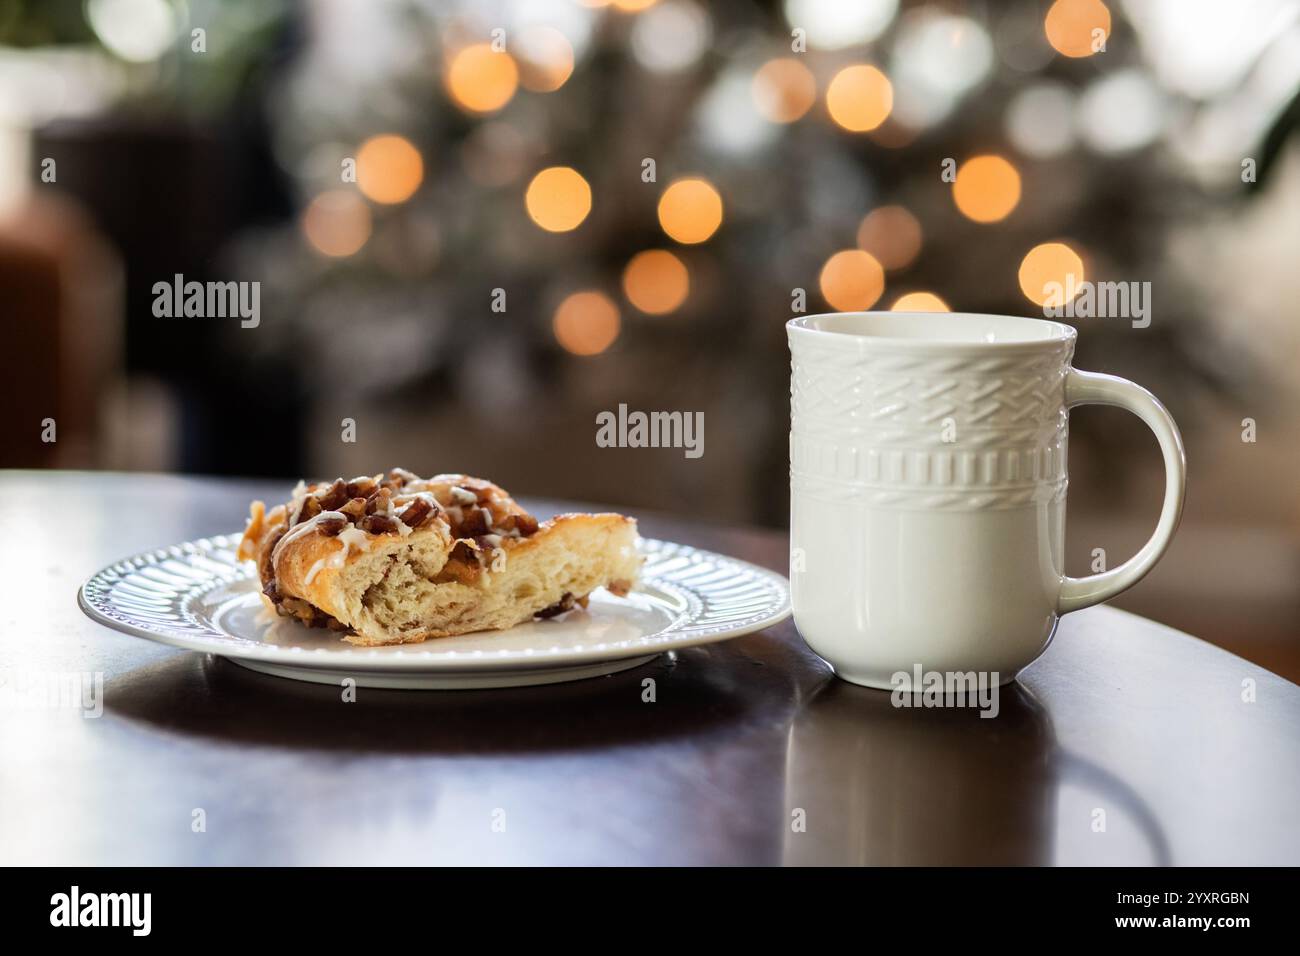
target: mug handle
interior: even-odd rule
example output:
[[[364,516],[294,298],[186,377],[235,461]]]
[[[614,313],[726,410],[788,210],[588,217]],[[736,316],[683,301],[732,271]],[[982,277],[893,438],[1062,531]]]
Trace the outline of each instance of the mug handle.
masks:
[[[1180,519],[1185,493],[1185,455],[1179,430],[1166,408],[1147,390],[1127,380],[1111,375],[1081,371],[1070,368],[1065,379],[1065,408],[1094,403],[1122,407],[1140,417],[1157,437],[1163,454],[1166,476],[1166,488],[1162,509],[1155,532],[1142,548],[1129,560],[1111,570],[1081,578],[1063,577],[1058,598],[1058,613],[1062,614],[1081,609],[1110,599],[1135,584],[1147,574],[1167,549]]]

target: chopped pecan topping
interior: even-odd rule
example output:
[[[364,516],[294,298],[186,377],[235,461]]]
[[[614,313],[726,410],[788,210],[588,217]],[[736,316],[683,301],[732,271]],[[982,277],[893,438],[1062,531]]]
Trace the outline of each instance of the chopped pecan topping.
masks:
[[[350,522],[355,523],[366,514],[367,500],[363,497],[354,497],[338,510],[347,517]]]
[[[302,506],[297,513],[294,523],[298,524],[311,519],[322,512],[322,508],[320,502],[315,496],[308,495],[303,501]]]
[[[337,536],[348,524],[348,520],[344,517],[336,515],[329,515],[319,519],[316,525],[316,529],[326,536]]]
[[[390,509],[392,496],[391,490],[385,487],[380,489],[366,501],[366,514],[374,514],[377,512],[387,513]]]
[[[321,510],[331,511],[336,510],[348,500],[347,484],[343,479],[339,478],[324,492],[316,496],[319,502]]]
[[[485,509],[476,507],[465,510],[457,533],[457,537],[473,537],[490,533],[492,516],[490,512]]]
[[[501,521],[500,525],[505,531],[517,530],[521,537],[527,537],[538,532],[539,524],[536,518],[530,514],[524,513],[513,513],[508,515]]]
[[[382,484],[393,489],[401,489],[408,483],[420,480],[418,476],[408,470],[400,468],[393,468],[389,472]]]
[[[373,477],[359,476],[346,483],[346,493],[351,498],[368,498],[378,490],[378,483]]]
[[[434,513],[434,506],[426,497],[418,497],[400,515],[402,522],[412,528],[417,528]]]
[[[383,534],[396,532],[398,528],[396,519],[386,515],[372,514],[364,517],[357,524],[362,530],[372,534]]]
[[[458,540],[453,547],[448,558],[449,562],[454,561],[465,563],[476,561],[479,553],[473,545],[468,540]]]

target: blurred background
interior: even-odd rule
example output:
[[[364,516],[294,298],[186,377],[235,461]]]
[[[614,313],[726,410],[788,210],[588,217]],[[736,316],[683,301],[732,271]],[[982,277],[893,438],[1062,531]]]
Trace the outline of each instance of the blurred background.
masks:
[[[1132,377],[1168,404],[1184,431],[1191,471],[1183,530],[1157,571],[1115,603],[1192,632],[1300,681],[1300,135],[1300,5],[1290,0],[904,2],[900,0],[0,0],[0,299],[7,413],[0,420],[0,465],[284,477],[353,475],[391,466],[481,473],[516,491],[781,529],[788,514],[788,360],[783,324],[793,313],[894,307],[1043,315],[1044,281],[1150,281],[1149,326],[1118,318],[1079,318],[1078,367]],[[1133,416],[1091,407],[1072,415],[1069,573],[1125,560],[1153,529],[1164,482],[1156,443]],[[704,452],[596,447],[595,415],[618,408],[704,412]],[[259,320],[156,316],[154,284],[187,281],[260,282]]]

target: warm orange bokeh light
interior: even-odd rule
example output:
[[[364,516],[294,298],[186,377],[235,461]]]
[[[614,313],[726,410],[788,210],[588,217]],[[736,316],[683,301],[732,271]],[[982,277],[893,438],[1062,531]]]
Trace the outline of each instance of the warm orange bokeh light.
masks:
[[[1026,254],[1019,268],[1019,283],[1022,291],[1029,300],[1040,306],[1063,306],[1068,298],[1072,298],[1085,278],[1084,264],[1080,255],[1064,242],[1051,242],[1037,245]]]
[[[620,328],[620,319],[617,307],[609,297],[599,291],[582,291],[571,294],[558,306],[553,319],[553,330],[557,341],[565,350],[577,355],[594,355],[604,351],[617,339]]]
[[[527,89],[534,92],[552,92],[559,89],[570,77],[574,68],[574,51],[568,39],[557,29],[547,26],[533,26],[524,30],[513,47],[519,56],[520,83]]]
[[[722,200],[716,189],[706,180],[699,178],[688,178],[678,180],[669,185],[661,197],[658,206],[658,219],[665,233],[679,243],[694,244],[703,242],[710,238],[719,227],[723,216]]]
[[[331,190],[320,194],[308,205],[302,216],[301,225],[305,238],[318,252],[331,257],[346,257],[354,254],[364,246],[372,232],[372,220],[369,208],[357,194],[349,190]]]
[[[494,112],[507,104],[515,93],[519,82],[518,69],[509,52],[493,50],[490,44],[482,43],[460,49],[452,58],[446,77],[446,86],[454,101],[465,110],[476,113]]]
[[[629,262],[623,273],[622,282],[624,291],[628,299],[637,309],[648,314],[659,315],[670,313],[680,307],[689,294],[689,273],[684,263],[672,253],[664,250],[648,250],[637,254]]]
[[[655,4],[658,0],[612,0],[614,7],[623,12],[634,13],[647,9]]]
[[[816,84],[812,73],[803,63],[794,58],[787,57],[770,60],[756,72],[751,85],[751,92],[757,108],[764,117],[775,123],[791,123],[805,115],[816,100]]]
[[[357,152],[356,171],[358,187],[365,196],[375,202],[386,204],[400,203],[410,198],[421,184],[423,177],[423,162],[419,151],[404,137],[397,135],[379,135],[366,140]]]
[[[971,158],[958,169],[953,187],[953,198],[959,210],[970,219],[983,223],[996,222],[1006,217],[1018,204],[1021,193],[1020,175],[1014,166],[1004,158],[994,155],[984,155]]]
[[[950,307],[937,295],[927,292],[912,292],[901,296],[891,307],[891,311],[916,312],[951,312]]]
[[[860,249],[838,251],[828,259],[821,272],[819,282],[822,295],[831,306],[839,311],[853,311],[869,309],[880,297],[885,287],[884,271],[879,262],[870,254]]]
[[[575,170],[569,167],[549,167],[535,175],[527,188],[525,202],[528,213],[536,224],[547,231],[556,232],[570,231],[582,223],[591,209],[592,195],[587,181]]]
[[[853,65],[840,70],[830,82],[826,95],[826,104],[832,119],[841,127],[852,132],[867,132],[880,126],[891,113],[893,102],[893,91],[891,83],[881,71],[871,65]]]
[[[883,206],[874,210],[863,219],[858,229],[857,242],[859,247],[877,259],[884,268],[891,270],[903,269],[914,260],[922,245],[922,231],[919,221],[903,206]]]
[[[1049,43],[1058,52],[1065,56],[1075,58],[1087,57],[1101,51],[1111,31],[1111,20],[1110,11],[1102,0],[1056,0],[1045,17],[1044,28]]]

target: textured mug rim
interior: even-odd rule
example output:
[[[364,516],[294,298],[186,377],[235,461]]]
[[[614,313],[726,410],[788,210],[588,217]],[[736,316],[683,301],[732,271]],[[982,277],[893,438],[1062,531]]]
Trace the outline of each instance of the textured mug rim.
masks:
[[[1052,320],[992,313],[860,311],[851,312],[821,313],[793,318],[786,323],[787,333],[792,345],[797,338],[830,346],[861,349],[884,349],[913,352],[1030,352],[1055,349],[1073,343],[1077,338],[1077,330],[1072,326]],[[946,324],[963,317],[975,319],[991,319],[1023,325],[1027,329],[1049,327],[1050,333],[1036,337],[993,342],[949,337],[925,338],[813,327],[811,323],[832,319],[886,318],[910,322],[942,322]]]

